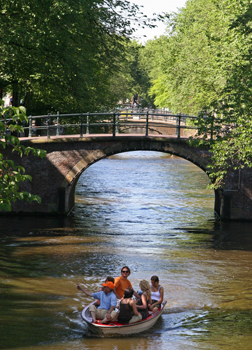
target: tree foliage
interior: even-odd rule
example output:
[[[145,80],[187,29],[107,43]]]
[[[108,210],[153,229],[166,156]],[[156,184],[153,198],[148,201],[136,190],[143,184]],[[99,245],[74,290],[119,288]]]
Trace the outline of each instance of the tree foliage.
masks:
[[[19,190],[20,182],[32,180],[31,176],[25,174],[25,169],[21,166],[15,164],[13,160],[7,159],[0,152],[0,211],[11,211],[12,204],[17,200],[36,201],[40,203],[40,197],[31,194],[27,192]],[[39,149],[35,149],[21,145],[18,137],[13,135],[13,133],[19,133],[23,132],[22,122],[27,122],[27,119],[24,107],[10,107],[4,108],[2,103],[0,107],[0,114],[1,118],[0,123],[0,147],[5,148],[11,148],[13,152],[17,152],[20,157],[27,155],[30,153],[36,156],[43,157],[47,154],[45,151]]]
[[[124,53],[123,57],[119,57],[118,62],[118,70],[111,74],[110,79],[110,87],[109,92],[114,101],[114,105],[118,105],[118,101],[124,105],[126,102],[131,100],[133,95],[137,93],[139,97],[139,101],[142,107],[153,106],[153,99],[148,93],[151,86],[151,80],[145,68],[145,66],[142,60],[142,53],[144,49],[144,46],[135,40],[132,41],[125,38],[123,43],[124,47],[123,51]]]
[[[198,140],[192,143],[209,145],[212,153],[212,162],[209,168],[209,174],[214,188],[220,187],[225,180],[226,175],[230,168],[239,169],[252,166],[251,116],[252,108],[252,40],[252,3],[248,0],[188,0],[185,7],[177,13],[170,16],[169,27],[169,35],[147,43],[146,48],[146,55],[152,59],[152,63],[149,67],[149,73],[153,84],[149,92],[155,96],[155,104],[161,107],[169,107],[175,114],[180,112],[199,115],[197,122],[198,128]]]
[[[251,117],[252,109],[252,65],[251,56],[252,52],[251,37],[252,4],[248,1],[227,1],[225,0],[221,3],[222,7],[222,15],[226,20],[226,25],[228,29],[222,51],[219,56],[219,64],[221,68],[225,82],[220,94],[219,98],[205,106],[205,113],[208,117],[204,121],[199,118],[199,135],[200,143],[206,132],[211,130],[213,136],[213,140],[205,140],[205,143],[210,143],[212,155],[212,163],[209,167],[213,188],[219,188],[225,181],[225,177],[230,168],[237,169],[242,169],[245,167],[252,167],[252,121]]]
[[[50,0],[2,0],[0,4],[0,88],[11,90],[14,106],[18,106],[22,98],[28,114],[40,114],[59,110],[61,112],[92,111],[113,105],[115,99],[111,95],[111,76],[120,70],[120,60],[124,54],[124,40],[133,33],[132,21],[139,25],[147,25],[147,20],[139,10],[139,7],[127,1],[103,0],[68,0],[64,1]]]
[[[157,106],[164,107],[169,107],[175,113],[182,111],[185,113],[196,114],[206,105],[219,98],[225,82],[225,78],[219,57],[223,48],[223,42],[228,30],[219,7],[215,1],[192,0],[187,2],[187,5],[179,13],[171,15],[169,20],[169,24],[170,31],[168,36],[163,36],[154,41],[150,41],[146,46],[147,55],[151,55],[153,63],[149,73],[152,76],[153,86],[150,92],[155,95],[155,102]]]

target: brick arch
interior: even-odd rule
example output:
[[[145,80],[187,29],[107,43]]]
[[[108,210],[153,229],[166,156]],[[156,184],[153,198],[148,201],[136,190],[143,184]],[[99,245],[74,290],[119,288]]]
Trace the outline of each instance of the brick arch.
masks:
[[[207,150],[203,151],[188,145],[186,141],[174,142],[168,142],[158,138],[151,139],[141,138],[136,138],[132,140],[128,140],[126,141],[124,137],[119,140],[116,137],[110,144],[106,144],[98,150],[93,150],[75,164],[68,173],[61,185],[62,191],[65,195],[65,202],[69,208],[74,206],[75,188],[79,178],[81,175],[88,167],[102,159],[115,154],[132,151],[157,151],[175,155],[185,159],[193,163],[204,171],[206,170],[207,161],[209,157],[209,153]]]
[[[160,141],[155,138],[155,140],[135,140],[127,143],[123,142],[114,142],[110,145],[99,150],[100,151],[95,150],[91,152],[76,163],[68,173],[62,184],[64,186],[76,181],[79,177],[89,166],[102,159],[115,154],[131,151],[157,151],[165,153],[172,154],[185,159],[193,163],[205,172],[210,154],[207,150],[200,150],[194,147],[189,146],[185,141],[183,142],[168,142]]]

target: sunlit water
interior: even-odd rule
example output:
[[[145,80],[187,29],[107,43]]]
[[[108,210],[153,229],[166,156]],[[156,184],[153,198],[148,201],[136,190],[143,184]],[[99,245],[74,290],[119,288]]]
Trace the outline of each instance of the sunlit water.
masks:
[[[0,277],[0,349],[11,349],[59,350],[68,349],[87,350],[92,349],[124,350],[167,349],[232,349],[251,350],[252,339],[252,223],[222,223],[213,216],[214,192],[206,189],[208,178],[200,169],[183,159],[156,152],[132,152],[115,156],[99,161],[84,172],[79,181],[76,190],[76,206],[72,216],[64,219],[46,218],[0,218]],[[166,309],[160,321],[148,332],[133,337],[101,338],[91,334],[81,319],[80,310],[91,300],[75,288],[77,282],[91,290],[96,291],[107,275],[119,276],[122,265],[131,266],[130,280],[137,291],[140,279],[148,279],[156,273],[165,289]]]

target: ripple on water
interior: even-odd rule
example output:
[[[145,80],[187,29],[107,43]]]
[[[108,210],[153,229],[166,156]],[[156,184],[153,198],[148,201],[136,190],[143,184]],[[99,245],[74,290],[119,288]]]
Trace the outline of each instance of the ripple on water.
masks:
[[[206,189],[208,178],[201,170],[185,160],[157,152],[130,152],[104,159],[89,167],[81,176],[76,187],[76,206],[72,215],[66,218],[0,218],[0,250],[1,300],[0,317],[1,349],[66,350],[107,349],[134,350],[167,349],[167,344],[172,350],[191,349],[214,349],[229,350],[234,346],[243,350],[251,350],[252,270],[252,251],[251,224],[216,222],[213,215],[214,192]],[[140,279],[150,280],[151,275],[158,274],[168,302],[163,316],[153,329],[141,335],[111,339],[97,338],[90,334],[80,318],[80,312],[83,306],[90,302],[89,298],[76,289],[76,283],[81,283],[90,290],[97,291],[107,275],[118,276],[123,265],[128,265],[131,269],[130,279],[134,288],[138,291]]]

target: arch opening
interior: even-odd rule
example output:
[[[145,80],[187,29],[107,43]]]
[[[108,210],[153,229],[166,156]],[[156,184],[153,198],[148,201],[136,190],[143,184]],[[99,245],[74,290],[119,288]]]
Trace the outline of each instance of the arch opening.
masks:
[[[175,213],[179,216],[183,215],[184,221],[190,222],[194,218],[205,217],[213,218],[214,212],[214,192],[206,189],[208,181],[208,177],[201,169],[190,162],[180,157],[168,153],[153,151],[131,151],[118,153],[96,162],[85,170],[78,178],[75,196],[76,206],[78,212],[82,210],[90,215],[94,215],[88,210],[93,207],[95,212],[101,213],[100,208],[104,208],[105,212],[111,210],[116,212],[119,218],[121,215],[114,206],[116,202],[119,207],[123,206],[122,211],[128,208],[131,214],[139,217],[149,211],[150,218],[156,215],[161,215],[162,210],[167,213],[166,220],[173,220]],[[133,208],[135,209],[137,213],[133,214]]]

